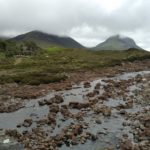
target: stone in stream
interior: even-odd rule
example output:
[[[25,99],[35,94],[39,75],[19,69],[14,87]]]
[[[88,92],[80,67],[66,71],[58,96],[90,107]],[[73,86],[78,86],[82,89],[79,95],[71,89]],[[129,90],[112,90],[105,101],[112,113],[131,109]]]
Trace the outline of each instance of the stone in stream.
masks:
[[[96,89],[92,92],[90,92],[85,95],[88,97],[93,97],[99,94],[100,93],[99,90]]]
[[[80,109],[90,107],[90,103],[86,102],[88,103],[84,103],[74,102],[70,102],[69,104],[69,108],[78,109]]]
[[[42,100],[38,102],[39,106],[43,106],[47,104],[46,103],[45,100]]]
[[[68,105],[64,104],[60,106],[62,107],[60,108],[67,109],[68,109]]]
[[[94,107],[94,112],[97,114],[101,113],[105,116],[111,116],[111,108],[107,107],[109,106],[104,106],[104,105],[100,107],[95,106],[97,107]]]
[[[111,116],[111,108],[107,107],[106,106],[103,110],[103,115],[106,116]]]
[[[92,134],[91,136],[91,140],[94,141],[96,141],[98,139],[97,135]]]
[[[50,99],[46,100],[48,99],[41,100],[37,103],[39,103],[39,106],[50,105],[52,105],[54,103],[58,104],[63,102],[64,101],[63,97],[59,95],[56,95]]]
[[[103,122],[99,119],[97,119],[94,121],[98,124],[101,124]]]
[[[97,140],[97,136],[88,132],[84,132],[83,127],[84,129],[84,123],[83,125],[81,124],[74,124],[70,125],[64,128],[58,136],[57,134],[57,139],[55,139],[57,144],[57,141],[61,141],[66,144],[66,146],[76,145],[80,143],[83,144],[88,140],[88,139],[93,141]]]
[[[137,82],[141,82],[143,78],[142,75],[138,74],[135,78],[136,83]]]
[[[30,127],[32,124],[32,119],[30,117],[29,119],[25,119],[22,125],[25,127]]]
[[[97,83],[94,88],[97,90],[99,90],[101,85],[100,83]]]
[[[63,109],[63,106],[60,110],[61,114],[65,117],[63,118],[72,118],[73,116],[73,114],[69,111],[70,110],[64,107]]]
[[[1,130],[0,133],[0,150],[24,150],[23,145],[22,145],[19,143],[14,139],[8,136],[7,136],[3,130]]]
[[[49,113],[47,119],[48,117],[48,123],[51,124],[56,124],[56,113],[52,112]]]
[[[17,99],[16,102],[12,102],[4,103],[5,104],[1,103],[3,104],[0,103],[0,113],[8,113],[13,112],[19,110],[19,109],[24,107],[21,102],[17,102]]]
[[[143,124],[144,126],[150,128],[150,115],[146,114],[148,115],[143,115],[140,119],[140,120]]]
[[[59,105],[55,103],[49,106],[50,110],[50,112],[58,113],[60,109],[59,110]]]
[[[64,101],[63,97],[59,95],[55,95],[54,97],[50,99],[52,102],[53,103],[57,103],[58,104],[64,102]]]
[[[16,126],[17,128],[21,128],[22,124],[21,123]]]
[[[141,124],[139,120],[135,120],[132,125],[136,128],[139,128]]]
[[[84,84],[84,88],[90,88],[91,86],[90,82],[86,81],[88,82],[84,82],[83,86]]]
[[[37,121],[37,126],[41,126],[47,124],[48,124],[48,119],[47,118],[43,118],[43,119]]]
[[[94,92],[90,92],[85,95],[88,97],[94,97],[95,95],[95,93]]]
[[[124,109],[120,110],[119,114],[120,113],[122,115],[126,115],[127,113]]]
[[[128,101],[124,104],[119,104],[116,108],[117,110],[124,109],[129,109],[133,108],[133,100],[130,100]]]
[[[149,150],[150,143],[149,140],[144,140],[139,143],[140,150],[142,149],[143,150]]]
[[[76,114],[74,114],[73,118],[77,119],[79,121],[83,121],[84,119],[83,120],[84,113],[83,112],[79,112]]]
[[[95,98],[96,99],[89,99],[89,104],[90,102],[91,106],[95,104],[100,101],[101,100],[99,100]]]
[[[133,100],[130,100],[126,102],[125,107],[127,109],[129,109],[133,107]]]
[[[133,146],[132,142],[128,139],[122,139],[122,141],[120,145],[120,150],[133,150]]]
[[[12,130],[8,129],[9,130],[5,130],[5,135],[7,135],[7,136],[19,139],[21,136],[21,134],[15,129]]]

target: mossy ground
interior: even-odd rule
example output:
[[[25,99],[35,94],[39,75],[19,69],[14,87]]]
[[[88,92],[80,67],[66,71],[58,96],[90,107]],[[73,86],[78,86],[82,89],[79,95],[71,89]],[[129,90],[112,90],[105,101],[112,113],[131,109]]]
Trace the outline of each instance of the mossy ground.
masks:
[[[67,49],[63,48],[53,47],[54,48],[49,48],[41,53],[41,52],[35,55],[29,56],[17,56],[9,58],[5,58],[1,53],[0,58],[0,84],[16,82],[22,84],[26,84],[37,85],[43,83],[45,84],[53,82],[58,82],[67,78],[67,74],[71,72],[83,71],[99,69],[110,66],[120,65],[122,62],[140,60],[146,59],[150,59],[150,53],[145,51],[132,50],[128,51],[95,51],[80,49]]]

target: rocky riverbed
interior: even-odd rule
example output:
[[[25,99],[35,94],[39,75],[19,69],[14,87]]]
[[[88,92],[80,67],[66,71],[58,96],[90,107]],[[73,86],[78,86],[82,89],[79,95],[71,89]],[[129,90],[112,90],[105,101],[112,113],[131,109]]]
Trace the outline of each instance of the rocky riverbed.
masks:
[[[1,102],[0,111],[0,127],[1,131],[0,150],[4,150],[4,147],[10,150],[14,150],[12,146],[7,146],[13,144],[17,150],[23,150],[21,149],[30,150],[70,150],[72,149],[77,150],[149,150],[150,144],[150,91],[149,93],[150,85],[150,71],[140,71],[136,72],[124,73],[120,75],[116,75],[113,77],[105,77],[92,81],[87,81],[76,84],[65,90],[57,91],[51,91],[46,95],[35,99],[25,100],[22,103],[20,98],[15,98],[10,100],[9,96],[3,98],[4,104]]]

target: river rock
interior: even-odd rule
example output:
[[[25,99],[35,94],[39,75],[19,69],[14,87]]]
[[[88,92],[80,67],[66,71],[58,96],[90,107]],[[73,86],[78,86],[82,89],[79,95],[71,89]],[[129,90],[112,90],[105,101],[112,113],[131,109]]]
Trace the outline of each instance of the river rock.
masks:
[[[54,97],[50,99],[52,102],[53,103],[57,103],[58,104],[64,102],[64,101],[63,97],[59,95],[55,95]]]
[[[122,110],[120,110],[120,114],[122,115],[126,115],[127,113],[124,109]]]
[[[105,116],[111,116],[111,108],[107,107],[109,106],[104,106],[104,105],[100,107],[94,107],[94,112],[98,114],[101,113]]]
[[[65,118],[72,118],[73,116],[73,115],[66,107],[62,107],[60,110],[60,111],[64,117]]]
[[[96,141],[98,139],[97,135],[91,134],[91,139],[92,141]]]
[[[30,127],[32,124],[32,119],[30,117],[29,119],[25,119],[22,125],[25,127]]]
[[[100,83],[97,83],[94,88],[97,90],[99,90],[101,85]]]
[[[143,124],[144,126],[150,128],[150,115],[144,115],[142,116],[141,116],[140,120]]]
[[[97,119],[94,121],[98,124],[101,124],[103,122],[99,119]]]
[[[84,82],[83,84],[85,89],[86,88],[90,88],[91,86],[90,82],[86,81],[88,82]]]
[[[43,106],[46,105],[46,100],[42,100],[38,101],[39,106]]]
[[[18,138],[18,140],[21,136],[21,135],[16,129],[10,130],[12,129],[7,129],[5,132],[5,134],[11,137]]]
[[[94,91],[92,92],[90,92],[85,95],[88,97],[94,97],[96,94]]]
[[[133,123],[133,125],[135,128],[139,128],[140,126],[141,125],[139,120],[135,120]]]
[[[84,103],[74,102],[70,102],[69,104],[69,108],[78,109],[86,108],[90,106],[90,103]]]
[[[50,112],[58,113],[59,111],[59,105],[57,104],[53,104],[49,106],[50,110]]]
[[[49,113],[47,119],[48,117],[48,123],[51,124],[56,124],[56,113],[52,113],[54,112],[50,113],[52,112]]]
[[[133,146],[132,142],[128,139],[127,140],[123,140],[120,146],[120,150],[133,150]]]

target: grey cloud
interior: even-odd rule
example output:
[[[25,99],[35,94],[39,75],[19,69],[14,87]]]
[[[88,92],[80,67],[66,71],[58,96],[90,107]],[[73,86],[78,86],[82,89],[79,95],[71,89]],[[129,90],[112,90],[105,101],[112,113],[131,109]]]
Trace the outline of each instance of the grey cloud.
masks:
[[[149,32],[150,28],[150,18],[149,20],[150,12],[150,0],[105,0],[105,2],[101,0],[0,0],[0,35],[15,35],[29,31],[34,30],[41,30],[49,33],[72,36],[74,38],[85,45],[89,46],[93,46],[104,40],[108,37],[114,34],[123,34],[127,36],[131,36],[134,40],[145,48],[150,48],[149,43],[150,36]],[[111,6],[113,5],[117,8]]]

